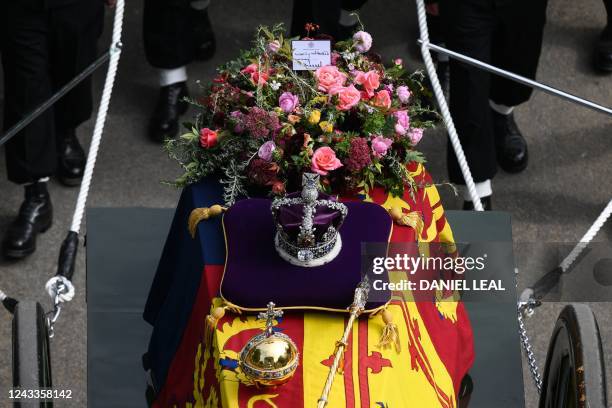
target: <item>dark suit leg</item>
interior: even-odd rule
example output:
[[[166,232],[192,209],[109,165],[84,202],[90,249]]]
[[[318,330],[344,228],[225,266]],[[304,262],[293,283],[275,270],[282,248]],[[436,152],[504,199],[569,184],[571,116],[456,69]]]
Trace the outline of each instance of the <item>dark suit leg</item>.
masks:
[[[494,37],[493,56],[493,64],[507,70],[531,79],[535,79],[542,46],[543,32],[546,19],[546,12],[547,0],[516,0],[497,10],[500,22],[499,27]],[[529,100],[534,89],[499,76],[494,76],[491,86],[491,99],[496,103],[508,106],[516,106]]]
[[[490,76],[487,72],[451,59],[450,66],[450,110],[475,182],[484,181],[493,177],[497,170],[494,140],[489,105]],[[453,50],[486,62],[491,61],[491,42],[495,23],[492,1],[447,0],[441,3],[443,16],[448,25],[448,47]],[[454,150],[449,142],[447,152],[447,161],[450,180],[454,183],[465,184]]]
[[[103,29],[104,6],[102,1],[86,1],[84,2],[77,2],[72,5],[56,9],[50,11],[50,41],[51,71],[54,89],[59,89],[77,75],[96,59],[97,53],[97,41]],[[60,130],[73,129],[91,117],[93,107],[92,96],[91,75],[56,103],[55,108],[55,114],[56,128]]]
[[[192,9],[188,0],[145,0],[143,18],[143,33],[145,53],[148,61],[153,67],[164,69],[173,69],[187,65],[195,59],[196,52],[199,45],[193,31],[194,17],[202,14]]]
[[[8,2],[12,4],[3,6],[3,61],[5,87],[4,128],[8,129],[26,116],[30,111],[50,97],[52,93],[52,86],[49,74],[49,61],[48,32],[46,11],[42,10],[27,9],[18,2]],[[54,118],[52,110],[48,110],[36,119],[6,145],[7,171],[9,180],[20,184],[33,182],[40,178],[50,176],[55,170],[56,163],[55,156]]]

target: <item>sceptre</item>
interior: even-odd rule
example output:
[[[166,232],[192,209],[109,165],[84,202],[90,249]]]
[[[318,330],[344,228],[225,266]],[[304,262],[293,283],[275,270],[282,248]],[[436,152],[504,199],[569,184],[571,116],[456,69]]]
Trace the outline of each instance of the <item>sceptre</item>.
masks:
[[[325,408],[327,404],[330,391],[336,374],[339,370],[340,364],[343,360],[343,356],[347,345],[348,338],[352,330],[353,323],[364,310],[367,302],[369,290],[369,281],[366,275],[355,290],[353,304],[349,307],[350,315],[343,334],[342,338],[336,342],[336,348],[334,354],[334,359],[332,364],[321,396],[318,401],[317,408]]]

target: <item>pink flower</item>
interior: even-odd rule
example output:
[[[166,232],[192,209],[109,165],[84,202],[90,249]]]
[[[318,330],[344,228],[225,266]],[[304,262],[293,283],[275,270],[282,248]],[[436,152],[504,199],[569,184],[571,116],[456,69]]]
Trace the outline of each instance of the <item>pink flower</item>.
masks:
[[[390,93],[386,90],[381,90],[376,93],[373,102],[374,105],[378,107],[385,108],[387,109],[391,107],[391,100]]]
[[[355,77],[355,81],[358,85],[362,85],[368,96],[371,97],[374,95],[374,91],[380,86],[380,77],[377,71],[371,70],[366,73],[358,71]]]
[[[375,136],[371,141],[371,145],[374,157],[380,158],[386,155],[389,148],[393,143],[392,139],[389,139],[382,136]]]
[[[268,141],[263,144],[260,147],[258,151],[258,157],[266,161],[271,161],[273,156],[273,153],[276,148],[276,144],[272,141]]]
[[[250,64],[241,70],[241,73],[250,74],[251,74],[258,71],[258,65],[254,63],[252,63]]]
[[[401,103],[408,103],[411,93],[408,87],[406,86],[399,86],[396,90],[397,95]]]
[[[364,31],[358,31],[353,35],[353,39],[355,47],[359,52],[364,53],[370,50],[372,43],[372,38],[370,34]]]
[[[279,181],[274,181],[272,184],[272,190],[273,194],[277,195],[281,195],[285,193],[285,186],[283,182]]]
[[[401,67],[403,64],[403,60],[401,58],[397,58],[394,60],[394,64]]]
[[[331,54],[331,64],[333,65],[337,65],[337,63],[341,56],[338,52],[334,51]]]
[[[315,172],[321,175],[327,175],[329,171],[342,167],[342,163],[340,161],[336,156],[334,150],[327,146],[323,146],[315,150],[312,157],[312,164],[311,169]]]
[[[361,95],[360,91],[356,89],[354,85],[351,85],[347,87],[341,87],[341,86],[330,89],[330,95],[338,95],[338,102],[337,109],[345,111],[349,110],[358,104],[361,99]]]
[[[297,106],[299,102],[298,96],[294,95],[290,92],[285,92],[280,95],[279,100],[279,105],[282,110],[286,113],[290,113],[294,111]]]
[[[241,73],[248,74],[252,82],[257,85],[262,85],[266,84],[269,77],[269,71],[262,70],[261,75],[259,71],[260,69],[257,64],[253,63],[248,65],[248,66],[241,70]]]
[[[408,131],[410,124],[408,113],[406,110],[401,110],[393,113],[393,115],[396,119],[395,130],[397,134],[404,136]]]
[[[273,53],[277,53],[281,46],[280,42],[278,40],[274,40],[270,42],[269,42],[267,46],[267,48],[268,52]]]
[[[212,147],[216,145],[218,141],[218,132],[212,130],[208,128],[202,128],[200,131],[200,144],[202,147],[207,149]]]
[[[329,92],[331,88],[344,85],[346,81],[347,77],[344,73],[340,72],[336,66],[331,65],[327,65],[319,68],[315,71],[315,76],[317,80],[318,85],[318,89],[325,92]]]
[[[419,143],[423,136],[424,129],[420,128],[413,128],[408,132],[408,136],[413,146],[414,146]]]
[[[243,117],[244,115],[239,111],[232,111],[230,114],[231,121],[234,123],[234,129],[233,129],[235,133],[241,133],[244,131],[244,127],[242,123]]]

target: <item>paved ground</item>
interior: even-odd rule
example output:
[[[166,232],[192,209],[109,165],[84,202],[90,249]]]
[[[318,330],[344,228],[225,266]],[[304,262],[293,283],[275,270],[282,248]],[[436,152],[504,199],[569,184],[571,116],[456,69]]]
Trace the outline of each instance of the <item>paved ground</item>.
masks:
[[[495,207],[512,213],[514,238],[517,243],[552,242],[568,242],[579,239],[609,199],[612,191],[612,121],[604,116],[538,92],[530,103],[517,111],[518,121],[529,141],[532,160],[528,169],[520,175],[510,176],[502,173],[495,180]],[[176,203],[179,192],[161,184],[159,180],[172,178],[177,170],[158,146],[147,141],[145,134],[147,118],[153,107],[157,93],[155,73],[144,61],[141,33],[142,0],[128,1],[124,39],[125,48],[90,198],[89,206],[119,206],[173,207]],[[542,57],[538,76],[540,80],[608,106],[612,105],[612,76],[597,76],[589,68],[590,48],[605,20],[604,8],[599,0],[558,0],[550,3]],[[192,80],[190,87],[195,90],[195,79],[209,79],[216,65],[235,55],[240,48],[247,46],[255,25],[290,20],[290,2],[278,0],[259,2],[233,0],[224,2],[212,1],[211,14],[218,38],[219,50],[213,62],[192,65],[189,69]],[[28,259],[17,263],[0,260],[0,285],[6,292],[19,298],[46,300],[42,285],[52,273],[60,241],[67,230],[77,191],[50,182],[56,213],[54,228],[39,238],[39,251]],[[54,375],[56,387],[73,389],[76,399],[69,406],[86,406],[86,333],[84,288],[85,276],[83,250],[79,257],[75,283],[79,292],[76,300],[68,307],[57,328],[58,336],[53,341]],[[399,56],[416,68],[420,64],[414,53],[416,25],[414,8],[411,2],[370,2],[361,15],[367,27],[374,35],[377,49],[388,59]],[[529,323],[535,338],[536,354],[542,359],[560,304],[550,304],[543,307]],[[444,155],[446,138],[442,131],[431,131],[421,146],[429,160],[429,168],[438,182],[446,180]],[[0,232],[5,230],[21,199],[21,189],[6,182],[0,174]],[[5,393],[10,373],[10,317],[0,311],[0,390]],[[612,367],[612,313],[608,304],[592,304],[599,321],[606,347],[608,367]],[[443,190],[446,208],[459,208],[460,200]],[[526,377],[528,406],[535,406],[535,391]],[[598,240],[612,241],[612,228],[608,224]],[[83,141],[90,137],[91,123],[79,129]],[[95,75],[96,89],[100,89],[103,72]],[[0,159],[0,173],[4,172],[4,155]],[[0,406],[7,405],[3,393],[0,397]],[[101,43],[108,44],[108,32]],[[612,376],[608,372],[608,388]]]

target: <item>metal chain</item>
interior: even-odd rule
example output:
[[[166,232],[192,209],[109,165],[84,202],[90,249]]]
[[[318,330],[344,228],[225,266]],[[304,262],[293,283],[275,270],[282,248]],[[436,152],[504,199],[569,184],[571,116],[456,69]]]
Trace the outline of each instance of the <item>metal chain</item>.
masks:
[[[533,308],[528,305],[519,303],[517,310],[517,317],[519,328],[519,332],[521,344],[527,358],[531,375],[538,392],[541,393],[542,383],[538,362],[533,350],[533,349],[524,321],[524,315],[530,316],[533,312]]]

